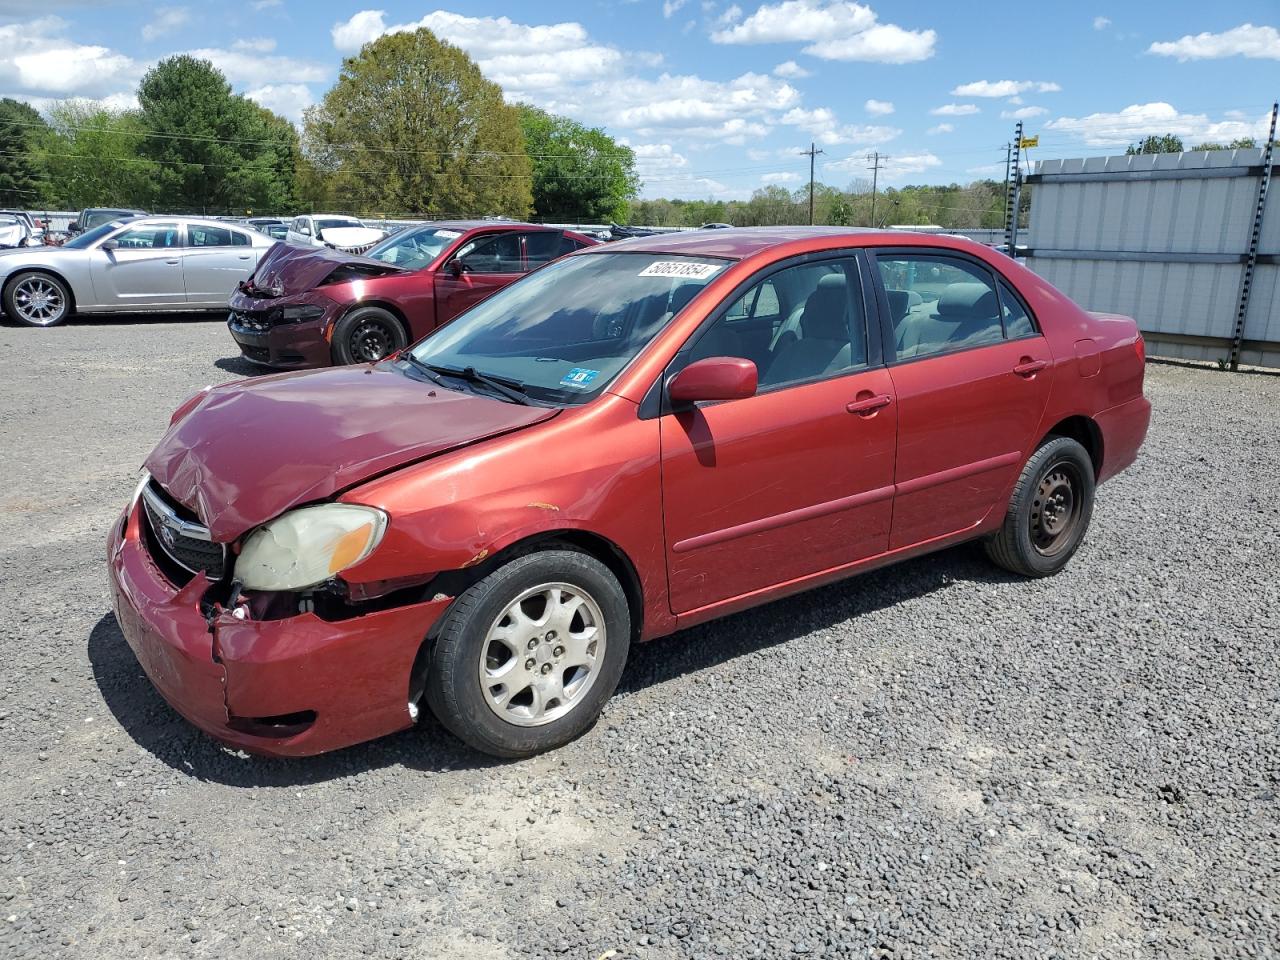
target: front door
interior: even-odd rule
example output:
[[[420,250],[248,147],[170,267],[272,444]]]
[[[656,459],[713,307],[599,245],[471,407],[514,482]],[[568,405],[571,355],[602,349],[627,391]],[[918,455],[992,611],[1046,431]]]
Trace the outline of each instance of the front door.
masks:
[[[750,356],[759,370],[760,384],[756,396],[667,412],[661,419],[664,519],[671,605],[674,613],[684,613],[878,554],[887,549],[892,507],[896,412],[890,375],[882,365],[869,366],[866,321],[857,259],[824,260],[829,269],[815,270],[812,264],[788,267],[763,279],[742,296],[749,308],[736,301],[690,342],[672,368],[709,356]],[[761,284],[794,292],[797,309],[794,336],[760,350],[752,325],[750,304],[759,302]]]
[[[1010,488],[1028,454],[1047,403],[1052,373],[1049,346],[1011,289],[975,260],[939,251],[877,252],[874,258],[890,307],[896,360],[890,367],[898,405],[897,491],[890,547],[905,547],[972,528],[1001,505],[1000,498]]]
[[[437,325],[444,324],[483,299],[519,278],[525,271],[520,233],[509,232],[481,235],[462,245],[436,273],[435,288]]]
[[[123,229],[113,237],[114,245],[112,249],[95,248],[90,255],[90,269],[95,297],[100,306],[126,311],[130,309],[149,309],[168,306],[181,307],[186,303],[182,258],[182,235],[180,223],[150,222]]]

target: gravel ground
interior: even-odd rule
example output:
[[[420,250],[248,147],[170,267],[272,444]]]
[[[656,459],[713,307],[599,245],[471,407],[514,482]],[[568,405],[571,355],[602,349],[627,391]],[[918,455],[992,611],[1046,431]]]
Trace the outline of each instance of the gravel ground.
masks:
[[[1131,471],[1104,486],[1085,547],[1063,575],[1029,583],[996,572],[973,547],[958,548],[637,648],[617,694],[594,731],[555,754],[510,764],[468,752],[435,725],[305,762],[233,756],[185,724],[153,692],[121,638],[105,588],[104,536],[171,409],[198,386],[248,374],[219,322],[82,323],[49,331],[0,328],[5,367],[0,409],[5,488],[0,491],[0,758],[0,956],[53,958],[377,956],[434,958],[623,957],[1280,957],[1280,684],[1277,679],[1280,614],[1280,377],[1151,364],[1147,376],[1156,414],[1145,454]]]

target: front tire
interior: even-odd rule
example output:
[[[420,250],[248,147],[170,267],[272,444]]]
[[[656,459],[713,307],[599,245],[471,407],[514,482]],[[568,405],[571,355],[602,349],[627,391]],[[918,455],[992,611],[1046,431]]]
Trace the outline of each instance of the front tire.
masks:
[[[549,549],[517,557],[471,586],[457,598],[444,618],[430,655],[425,694],[433,713],[449,731],[475,749],[502,758],[526,757],[567,744],[592,726],[619,682],[629,649],[631,621],[626,597],[614,573],[592,556],[570,549]]]
[[[1032,454],[1017,481],[1002,528],[985,544],[988,557],[999,566],[1023,576],[1037,578],[1055,574],[1067,564],[1082,542],[1091,518],[1095,493],[1095,476],[1091,458],[1082,445],[1068,437],[1050,437]]]
[[[337,364],[346,365],[379,361],[404,348],[408,342],[406,332],[398,319],[388,311],[379,307],[370,306],[353,309],[336,323],[332,340],[334,359]]]
[[[36,271],[18,272],[6,286],[3,293],[3,304],[5,312],[10,318],[21,325],[35,327],[49,327],[59,325],[72,314],[72,297],[69,289],[62,280],[50,274]]]

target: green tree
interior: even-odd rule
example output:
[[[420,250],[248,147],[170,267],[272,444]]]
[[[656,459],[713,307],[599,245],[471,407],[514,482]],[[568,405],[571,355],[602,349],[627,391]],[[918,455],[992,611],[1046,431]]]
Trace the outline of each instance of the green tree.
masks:
[[[47,125],[36,111],[28,104],[4,97],[0,102],[0,205],[8,207],[26,207],[39,205],[45,201],[46,180],[36,146],[48,130]]]
[[[636,196],[639,186],[633,150],[619,144],[598,128],[589,128],[568,118],[551,114],[529,105],[518,106],[525,145],[533,170],[532,190],[535,215],[541,219],[601,222],[625,218],[629,201]]]
[[[109,111],[84,101],[68,100],[55,104],[50,111],[51,128],[39,148],[48,177],[49,202],[70,210],[91,206],[119,206],[153,209],[157,198],[156,186],[162,171],[158,165],[140,155],[138,149],[146,133],[136,113]]]
[[[332,178],[332,189],[339,206],[359,211],[434,216],[471,214],[528,217],[532,204],[530,161],[524,149],[518,109],[505,104],[500,87],[484,78],[476,64],[459,48],[439,40],[424,27],[415,31],[386,35],[364,46],[358,55],[345,60],[338,80],[321,103],[307,111],[305,122],[306,146],[311,164]]]
[[[1143,138],[1136,144],[1131,144],[1126,150],[1126,155],[1138,155],[1168,153],[1180,153],[1184,151],[1183,141],[1176,135],[1170,134],[1162,135],[1149,135]]]
[[[140,119],[147,136],[141,141],[140,154],[158,165],[156,205],[169,209],[208,213],[288,210],[295,202],[295,176],[297,137],[292,125],[244,97],[233,94],[223,74],[210,63],[184,54],[162,60],[144,76],[139,86]]]
[[[1237,138],[1224,145],[1214,142],[1208,142],[1200,144],[1192,148],[1193,151],[1211,151],[1245,149],[1249,149],[1256,148],[1258,145],[1255,139],[1251,137],[1244,137],[1242,138]]]

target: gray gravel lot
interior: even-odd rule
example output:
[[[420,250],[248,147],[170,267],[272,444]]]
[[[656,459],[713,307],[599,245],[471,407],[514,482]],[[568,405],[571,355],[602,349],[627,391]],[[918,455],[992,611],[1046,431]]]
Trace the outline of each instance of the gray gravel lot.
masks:
[[[103,539],[171,409],[198,386],[246,375],[221,322],[88,322],[52,330],[1,329],[0,444],[4,462],[0,515],[0,957],[418,957],[422,958],[629,957],[1280,957],[1280,563],[1280,378],[1156,364],[1147,369],[1156,418],[1141,462],[1103,488],[1085,548],[1063,575],[1034,583],[1007,577],[965,546],[639,647],[601,723],[581,740],[551,755],[510,764],[466,751],[434,725],[325,757],[288,763],[233,756],[178,719],[148,686],[109,612]]]

